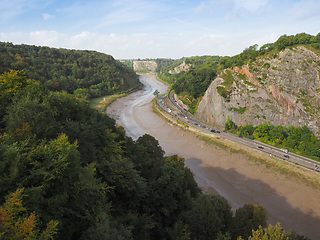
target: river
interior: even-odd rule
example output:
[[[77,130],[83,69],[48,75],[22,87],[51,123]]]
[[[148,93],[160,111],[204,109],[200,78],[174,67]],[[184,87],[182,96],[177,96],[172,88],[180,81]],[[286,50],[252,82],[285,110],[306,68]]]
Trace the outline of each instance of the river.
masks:
[[[146,133],[155,137],[168,155],[177,154],[185,159],[185,163],[192,171],[198,184],[205,192],[213,194],[218,193],[227,199],[234,210],[247,203],[262,204],[266,209],[269,223],[273,225],[278,221],[285,230],[291,229],[312,239],[320,239],[320,191],[302,183],[270,170],[263,165],[253,162],[247,155],[240,153],[232,153],[231,151],[207,144],[188,131],[176,127],[153,112],[151,102],[154,97],[153,93],[156,89],[161,93],[165,93],[168,87],[156,80],[155,76],[151,74],[140,75],[140,80],[144,85],[143,89],[113,102],[106,110],[107,114],[116,120],[117,124],[124,127],[127,135],[135,139]]]

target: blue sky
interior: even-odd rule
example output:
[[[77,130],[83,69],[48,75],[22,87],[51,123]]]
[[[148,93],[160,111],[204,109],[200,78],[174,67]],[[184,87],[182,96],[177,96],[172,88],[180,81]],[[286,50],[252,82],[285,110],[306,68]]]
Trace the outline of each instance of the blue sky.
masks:
[[[241,52],[246,48],[255,44],[261,46],[266,43],[274,42],[283,34],[290,35],[303,32],[315,35],[320,32],[320,0],[182,0],[50,0],[0,0],[0,41],[18,44],[28,44],[61,48],[94,50],[109,54],[118,59],[147,58],[176,58],[207,55],[232,56]]]

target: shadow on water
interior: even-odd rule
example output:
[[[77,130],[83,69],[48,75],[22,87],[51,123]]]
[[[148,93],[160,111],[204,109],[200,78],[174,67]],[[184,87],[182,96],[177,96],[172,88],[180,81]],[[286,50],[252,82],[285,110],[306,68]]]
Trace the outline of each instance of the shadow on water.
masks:
[[[234,211],[240,207],[247,203],[260,204],[266,209],[268,218],[268,224],[274,225],[278,222],[280,222],[282,227],[287,231],[291,229],[298,233],[315,240],[320,238],[320,218],[315,215],[313,211],[306,213],[295,207],[287,201],[286,196],[279,195],[276,190],[266,183],[258,179],[253,179],[238,172],[235,168],[225,169],[218,167],[203,166],[202,161],[197,158],[188,158],[186,161],[186,166],[188,167],[194,172],[195,178],[201,188],[206,192],[212,194],[218,193],[228,200]]]

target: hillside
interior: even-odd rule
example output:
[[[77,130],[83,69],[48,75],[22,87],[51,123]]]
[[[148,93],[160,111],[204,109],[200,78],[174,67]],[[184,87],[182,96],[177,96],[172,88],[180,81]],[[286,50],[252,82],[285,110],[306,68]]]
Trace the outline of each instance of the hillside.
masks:
[[[71,50],[25,45],[16,45],[9,43],[0,42],[0,74],[13,70],[23,70],[28,78],[39,81],[45,86],[54,91],[65,91],[69,93],[73,93],[78,96],[90,98],[122,92],[140,86],[140,83],[136,74],[130,68],[126,67],[121,63],[109,55],[92,51]]]
[[[236,67],[226,69],[220,73],[218,77],[211,83],[198,107],[197,115],[205,121],[223,128],[228,116],[237,125],[242,126],[251,124],[255,126],[260,124],[269,122],[274,125],[293,126],[306,126],[316,134],[320,135],[320,84],[319,80],[320,58],[315,52],[308,49],[304,46],[298,46],[290,49],[288,48],[284,49],[275,56],[270,56],[266,55],[260,56],[250,64],[245,65],[240,68]]]

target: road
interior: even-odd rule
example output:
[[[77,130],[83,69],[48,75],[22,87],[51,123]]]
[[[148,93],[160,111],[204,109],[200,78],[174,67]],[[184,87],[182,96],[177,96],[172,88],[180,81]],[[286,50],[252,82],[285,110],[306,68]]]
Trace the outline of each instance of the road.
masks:
[[[235,135],[224,131],[225,130],[214,129],[210,126],[206,124],[201,122],[180,105],[174,98],[173,93],[168,94],[168,96],[164,95],[157,98],[157,103],[159,107],[169,115],[190,126],[198,130],[197,131],[214,136],[213,135],[219,134],[219,136],[241,144],[245,145],[254,149],[257,149],[268,154],[282,159],[315,171],[320,172],[320,168],[316,167],[320,165],[320,163],[311,159],[274,147],[261,142],[256,140],[252,140]]]

